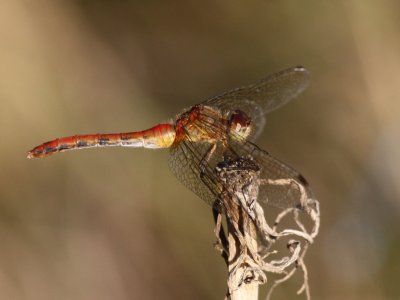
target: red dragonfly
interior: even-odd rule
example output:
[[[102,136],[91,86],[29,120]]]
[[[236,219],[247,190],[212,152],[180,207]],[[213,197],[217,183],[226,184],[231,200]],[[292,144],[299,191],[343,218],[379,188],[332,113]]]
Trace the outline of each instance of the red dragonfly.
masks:
[[[244,157],[250,155],[261,169],[261,177],[271,181],[284,179],[288,183],[284,185],[268,184],[260,186],[259,202],[283,208],[301,206],[305,191],[307,197],[312,197],[312,193],[305,178],[292,168],[276,159],[253,143],[264,127],[266,114],[284,105],[301,93],[307,86],[309,82],[309,73],[304,67],[293,67],[270,76],[255,84],[231,90],[187,109],[176,117],[174,122],[163,124],[159,124],[147,130],[125,133],[76,135],[57,139],[42,144],[29,151],[27,158],[38,158],[69,150],[86,148],[115,146],[139,148],[170,148],[169,164],[174,175],[187,187],[212,206],[222,186],[215,173],[215,167],[228,156],[234,158]]]

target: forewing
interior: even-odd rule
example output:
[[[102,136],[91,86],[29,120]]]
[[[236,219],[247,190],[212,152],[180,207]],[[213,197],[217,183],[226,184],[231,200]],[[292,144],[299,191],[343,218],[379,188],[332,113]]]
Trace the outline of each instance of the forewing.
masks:
[[[282,106],[294,98],[307,87],[309,80],[309,74],[307,70],[301,67],[294,67],[268,77],[256,84],[232,90],[201,103],[203,107],[213,107],[219,109],[223,117],[233,111],[238,109],[243,111],[251,117],[253,130],[252,139],[256,137],[264,127],[265,121],[264,115]],[[219,144],[216,151],[202,171],[200,167],[203,158],[209,150],[212,143],[200,142],[196,136],[192,136],[193,131],[187,130],[185,134],[172,146],[170,156],[170,167],[175,176],[187,187],[208,203],[212,204],[220,191],[215,172],[215,165],[224,159],[223,154],[224,150]],[[300,204],[302,187],[306,195],[311,197],[311,192],[304,178],[295,170],[274,158],[250,142],[243,141],[239,136],[230,141],[230,155],[235,154],[239,157],[250,154],[257,162],[262,170],[261,175],[264,180],[288,179],[291,184],[264,184],[260,186],[260,201],[279,207],[293,207]],[[211,122],[205,121],[213,119],[213,115],[203,115],[192,121],[191,126],[196,126],[199,130],[208,132],[211,137],[223,137],[227,132],[224,124],[217,120]]]
[[[251,138],[253,140],[257,137],[262,130],[265,124],[265,119],[264,115],[284,105],[297,96],[308,86],[310,77],[309,72],[303,67],[293,67],[267,77],[258,83],[244,87],[237,88],[205,101],[202,104],[219,108],[223,111],[232,111],[238,109],[243,111],[251,117],[253,122],[254,132]]]

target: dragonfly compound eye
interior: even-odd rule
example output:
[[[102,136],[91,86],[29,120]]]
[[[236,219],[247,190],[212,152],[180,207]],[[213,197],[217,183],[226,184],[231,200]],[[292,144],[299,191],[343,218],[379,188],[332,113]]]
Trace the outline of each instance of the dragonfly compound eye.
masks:
[[[251,119],[247,114],[240,110],[235,110],[231,115],[229,119],[229,125],[230,135],[232,139],[239,140],[245,139],[250,135],[251,131]]]

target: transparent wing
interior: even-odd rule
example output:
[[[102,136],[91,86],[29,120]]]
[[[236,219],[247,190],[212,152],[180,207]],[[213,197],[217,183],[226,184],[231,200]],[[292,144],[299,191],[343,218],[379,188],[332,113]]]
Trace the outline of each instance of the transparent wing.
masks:
[[[249,155],[254,159],[261,170],[260,177],[262,181],[260,185],[258,200],[260,204],[265,204],[284,209],[291,207],[303,207],[304,203],[304,198],[309,199],[314,197],[311,189],[306,179],[297,171],[288,165],[280,161],[272,156],[267,152],[261,149],[256,145],[250,142],[234,142],[232,141],[230,145],[237,156],[244,156]]]
[[[312,195],[307,183],[303,176],[290,167],[274,158],[250,142],[242,141],[239,136],[230,141],[228,147],[224,148],[221,143],[216,141],[227,140],[227,132],[226,125],[212,115],[207,115],[207,110],[204,110],[204,115],[200,115],[196,120],[191,120],[190,126],[197,127],[198,131],[188,130],[171,148],[169,160],[170,167],[174,175],[186,186],[211,206],[221,190],[221,183],[217,177],[215,171],[216,165],[224,160],[224,154],[228,153],[232,158],[251,155],[261,168],[261,178],[265,181],[260,187],[259,202],[283,208],[294,207],[300,204],[302,190],[304,190],[307,197]],[[200,105],[214,107],[222,112],[221,116],[238,109],[243,111],[251,117],[254,129],[253,138],[263,129],[265,122],[265,114],[282,106],[294,98],[307,87],[309,80],[309,74],[307,70],[301,67],[294,67],[268,77],[256,84],[232,90],[221,95],[207,100]],[[200,133],[215,139],[209,143],[199,142],[198,136],[191,136],[191,132]],[[217,148],[206,164],[202,163],[212,144],[216,142]],[[279,179],[286,180],[287,184],[283,184],[284,180],[277,184]]]
[[[215,175],[215,167],[223,158],[223,149],[216,144],[217,146],[210,159],[206,160],[204,159],[214,143],[200,142],[195,134],[200,132],[207,132],[207,136],[223,139],[226,133],[226,129],[223,123],[216,119],[212,111],[204,110],[199,113],[198,118],[190,122],[190,128],[184,128],[183,136],[177,138],[177,140],[172,146],[170,150],[169,163],[170,168],[173,174],[188,188],[209,204],[212,205],[219,194],[221,190],[221,185],[218,181]]]
[[[216,174],[215,169],[218,163],[224,161],[224,157],[228,156],[232,159],[251,156],[260,168],[260,177],[261,179],[258,200],[261,205],[270,205],[276,207],[285,209],[291,207],[296,207],[301,208],[304,204],[303,199],[313,198],[312,192],[305,178],[298,172],[286,164],[278,160],[251,142],[237,139],[230,140],[228,148],[224,148],[221,144],[217,144],[216,150],[208,161],[204,163],[203,159],[209,151],[211,144],[205,143],[193,142],[189,133],[185,139],[175,145],[171,148],[169,160],[170,167],[174,175],[188,188],[196,194],[207,203],[212,205],[220,193],[224,184]],[[208,123],[207,126],[213,126]]]
[[[251,155],[261,170],[260,179],[265,180],[260,186],[258,201],[263,206],[271,206],[284,209],[291,207],[297,207],[299,208],[303,206],[302,197],[304,196],[308,199],[313,198],[313,194],[305,178],[298,172],[286,164],[276,159],[265,151],[250,142],[243,143],[245,144],[232,145],[233,149],[229,151],[229,156],[236,155],[236,157]],[[211,160],[206,165],[202,175],[200,173],[200,166],[202,157],[206,154],[210,146],[209,144],[202,144],[199,148],[199,143],[183,142],[171,148],[170,157],[170,167],[175,176],[188,188],[211,206],[221,191],[221,183],[216,175],[215,170],[216,165],[224,160],[223,147],[218,147]]]
[[[211,206],[218,196],[219,192],[218,186],[215,180],[214,173],[209,164],[206,165],[202,175],[200,167],[202,157],[206,154],[210,146],[209,144],[201,143],[193,143],[189,141],[183,141],[178,144],[171,147],[169,159],[169,165],[172,172],[176,177],[180,181],[190,190],[193,192]]]
[[[309,72],[303,67],[293,67],[269,76],[255,84],[243,87],[237,88],[207,100],[202,103],[204,105],[216,107],[225,112],[232,111],[238,109],[243,111],[252,118],[254,130],[252,141],[256,138],[262,130],[265,124],[265,117],[264,115],[284,105],[304,91],[308,85],[310,80]]]

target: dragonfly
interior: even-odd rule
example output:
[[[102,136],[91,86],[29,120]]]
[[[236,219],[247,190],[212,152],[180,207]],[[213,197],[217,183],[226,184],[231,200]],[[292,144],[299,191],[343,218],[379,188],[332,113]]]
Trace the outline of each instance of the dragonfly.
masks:
[[[124,147],[157,149],[170,148],[169,165],[172,172],[183,184],[207,203],[213,205],[221,189],[221,180],[216,174],[215,170],[219,162],[223,161],[228,157],[232,159],[250,156],[260,169],[260,177],[271,183],[260,186],[258,201],[262,203],[280,208],[301,207],[303,197],[313,198],[312,192],[306,179],[296,170],[272,156],[267,152],[258,147],[254,142],[264,128],[267,114],[283,106],[303,92],[310,82],[310,73],[303,67],[299,66],[290,68],[269,76],[254,84],[234,89],[208,99],[184,110],[169,122],[156,125],[146,130],[126,133],[98,134],[75,135],[62,138],[58,138],[40,145],[28,152],[27,158],[41,158],[65,151],[98,147]],[[286,184],[275,184],[282,181]]]

